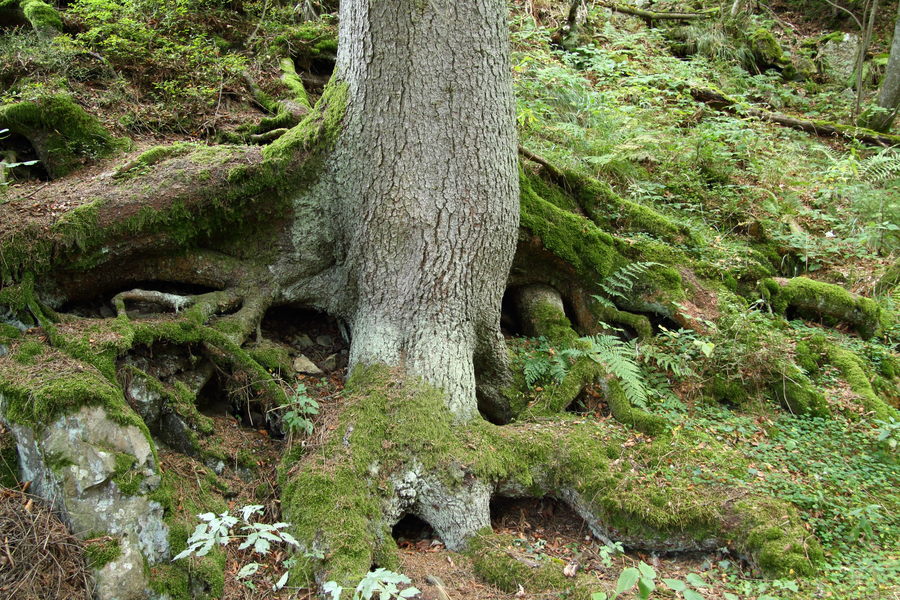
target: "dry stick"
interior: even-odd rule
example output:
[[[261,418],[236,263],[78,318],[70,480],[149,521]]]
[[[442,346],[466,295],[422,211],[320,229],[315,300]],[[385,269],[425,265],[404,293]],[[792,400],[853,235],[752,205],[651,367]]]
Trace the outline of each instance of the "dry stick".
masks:
[[[523,146],[519,145],[518,148],[518,152],[525,158],[542,166],[545,170],[550,178],[556,183],[565,186],[566,178],[564,173],[546,159],[530,151]]]
[[[269,4],[269,0],[265,0],[261,14],[260,19],[257,24],[255,28],[245,43],[245,46],[249,46],[249,44],[255,37],[257,33],[260,28],[262,23],[265,18],[266,14]]]

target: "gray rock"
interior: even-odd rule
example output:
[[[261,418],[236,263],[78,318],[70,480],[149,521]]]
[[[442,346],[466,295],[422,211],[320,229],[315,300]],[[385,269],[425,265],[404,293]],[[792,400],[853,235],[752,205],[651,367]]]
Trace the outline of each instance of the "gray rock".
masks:
[[[335,343],[332,337],[328,335],[320,335],[316,337],[316,344],[325,347],[330,348]]]
[[[820,47],[817,58],[823,65],[825,72],[832,81],[848,85],[854,72],[854,68],[860,40],[857,34],[845,33],[838,39],[830,39]]]
[[[320,375],[324,372],[317,366],[310,359],[303,355],[300,355],[293,360],[293,369],[298,373],[313,375]]]
[[[195,456],[199,454],[196,438],[188,424],[168,406],[165,398],[156,385],[151,385],[143,375],[135,373],[126,386],[126,391],[135,409],[147,425],[153,435],[160,441],[173,449],[186,455]],[[203,378],[204,374],[197,371],[200,385],[209,377]],[[193,371],[184,375],[187,380],[186,384],[190,389],[192,381],[188,377]]]
[[[105,532],[120,539],[121,555],[94,573],[96,589],[95,596],[98,600],[142,600],[151,596],[144,566],[161,562],[169,558],[168,529],[163,520],[163,507],[146,496],[159,485],[160,479],[150,439],[136,426],[124,426],[111,420],[102,407],[83,407],[78,411],[60,418],[39,430],[12,423],[7,424],[17,441],[22,479],[32,481],[31,491],[51,502],[75,533]],[[130,482],[139,481],[137,488],[127,495],[120,487],[121,477]],[[133,465],[122,473],[120,456],[125,456]],[[5,401],[0,395],[0,415]]]
[[[294,337],[293,341],[293,345],[299,349],[304,350],[309,348],[315,345],[312,339],[306,334],[301,334]]]

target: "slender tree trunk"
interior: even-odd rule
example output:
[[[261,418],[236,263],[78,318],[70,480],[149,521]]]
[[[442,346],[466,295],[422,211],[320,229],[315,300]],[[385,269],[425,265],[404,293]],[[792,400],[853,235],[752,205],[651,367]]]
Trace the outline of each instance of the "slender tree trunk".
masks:
[[[348,316],[352,329],[351,365],[377,363],[397,365],[446,390],[451,411],[462,420],[477,414],[473,357],[487,354],[498,343],[500,302],[515,246],[518,217],[518,188],[514,116],[508,53],[505,5],[489,0],[411,2],[407,0],[352,0],[341,4],[341,29],[337,73],[348,85],[348,104],[343,129],[330,162],[337,199],[333,204],[350,292],[351,306]]]
[[[879,94],[877,104],[883,111],[868,118],[867,124],[870,128],[884,132],[889,130],[900,107],[900,5],[898,11],[888,63],[884,79]]]
[[[867,11],[864,11],[864,19],[868,19],[864,28],[861,32],[862,35],[858,49],[854,71],[856,94],[853,117],[855,121],[859,117],[864,89],[863,74],[865,60],[871,41],[874,28],[874,24],[878,9],[878,0],[872,0],[867,5]]]

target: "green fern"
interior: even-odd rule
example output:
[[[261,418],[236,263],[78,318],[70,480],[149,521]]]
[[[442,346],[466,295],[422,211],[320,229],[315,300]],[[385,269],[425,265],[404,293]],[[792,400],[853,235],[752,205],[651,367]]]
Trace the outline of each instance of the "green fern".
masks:
[[[860,180],[873,183],[880,183],[900,177],[900,154],[892,149],[886,149],[864,160],[860,166]]]
[[[576,346],[558,350],[550,346],[549,342],[541,337],[538,347],[524,356],[523,370],[526,382],[530,389],[539,384],[558,384],[564,379],[570,368],[578,359],[587,358],[605,367],[609,373],[618,379],[627,398],[633,405],[643,408],[647,406],[648,394],[640,368],[636,361],[636,350],[633,343],[627,343],[614,336],[608,335],[598,335],[580,338]]]
[[[609,308],[616,308],[613,299],[627,300],[626,294],[631,291],[637,278],[655,266],[661,266],[659,263],[647,261],[631,263],[617,270],[598,283],[599,288],[606,294],[606,297],[595,295],[592,296],[600,305]]]
[[[614,376],[618,379],[627,398],[632,405],[642,408],[647,408],[647,393],[644,380],[639,366],[635,360],[635,349],[632,343],[627,343],[613,336],[607,335],[596,335],[580,339],[590,344],[589,348],[584,350],[584,354],[592,360],[602,365]]]

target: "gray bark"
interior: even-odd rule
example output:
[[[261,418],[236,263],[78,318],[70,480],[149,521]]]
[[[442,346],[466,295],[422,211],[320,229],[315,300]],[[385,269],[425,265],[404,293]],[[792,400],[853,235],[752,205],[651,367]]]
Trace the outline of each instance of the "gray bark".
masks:
[[[518,190],[514,114],[509,63],[505,4],[489,0],[453,1],[355,0],[341,3],[341,30],[336,72],[350,87],[344,128],[329,163],[337,198],[331,202],[343,277],[350,287],[346,311],[352,330],[351,365],[379,362],[398,366],[444,389],[452,412],[462,421],[476,414],[474,355],[496,356],[501,298],[515,247],[518,218]]]
[[[886,111],[870,118],[869,126],[878,131],[888,131],[892,124],[900,107],[900,5],[898,11],[888,63],[884,79],[879,93],[877,105]]]

